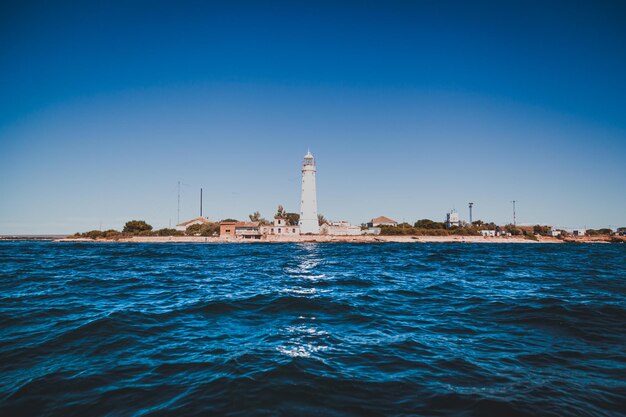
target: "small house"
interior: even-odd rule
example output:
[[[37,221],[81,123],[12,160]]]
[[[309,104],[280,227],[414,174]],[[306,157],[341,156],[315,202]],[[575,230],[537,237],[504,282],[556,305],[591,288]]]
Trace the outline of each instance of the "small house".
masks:
[[[390,226],[395,227],[399,224],[394,220],[384,216],[380,216],[376,218],[374,218],[366,225],[369,227]]]
[[[211,223],[208,218],[200,216],[190,220],[177,224],[176,227],[180,230],[184,231],[185,230],[189,227],[193,225],[200,224],[200,225],[209,224]]]

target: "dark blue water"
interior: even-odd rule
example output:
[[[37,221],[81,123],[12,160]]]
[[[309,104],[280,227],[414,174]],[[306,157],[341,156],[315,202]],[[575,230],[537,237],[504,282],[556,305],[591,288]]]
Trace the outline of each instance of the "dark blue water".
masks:
[[[85,416],[237,415],[326,416],[360,415],[559,416],[616,416],[626,411],[626,245],[420,244],[111,244],[22,242],[0,242],[0,416],[38,415]]]

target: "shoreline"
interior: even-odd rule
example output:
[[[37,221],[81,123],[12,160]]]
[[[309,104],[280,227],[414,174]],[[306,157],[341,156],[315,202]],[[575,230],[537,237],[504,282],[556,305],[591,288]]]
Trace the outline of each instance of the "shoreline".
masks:
[[[113,239],[100,238],[96,239],[84,238],[62,238],[52,240],[56,242],[81,242],[132,243],[495,243],[525,243],[529,244],[546,243],[556,244],[571,243],[611,243],[626,242],[626,237],[604,236],[585,236],[560,239],[552,237],[537,237],[537,241],[521,237],[494,237],[472,236],[374,236],[370,235],[350,236],[307,235],[299,236],[268,236],[262,239],[248,239],[225,237],[179,236],[134,236],[129,238]]]

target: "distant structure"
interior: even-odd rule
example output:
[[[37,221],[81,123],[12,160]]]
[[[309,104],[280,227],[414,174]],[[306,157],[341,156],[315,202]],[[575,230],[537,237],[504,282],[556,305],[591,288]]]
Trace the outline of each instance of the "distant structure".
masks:
[[[308,151],[304,158],[302,168],[302,181],[301,204],[299,224],[301,234],[319,234],[320,231],[318,218],[316,194],[316,167],[315,160],[312,154]]]
[[[261,225],[259,229],[262,236],[266,236],[270,235],[289,236],[296,236],[300,235],[301,231],[299,226],[294,226],[288,225],[284,218],[275,218],[272,225]]]
[[[373,228],[381,226],[390,226],[395,227],[399,224],[396,221],[390,218],[384,216],[380,216],[376,218],[374,218],[366,225],[370,228]]]
[[[261,225],[259,229],[260,233],[265,237],[269,235],[290,236],[296,236],[300,235],[301,231],[299,226],[295,226],[288,221],[288,214],[284,210],[282,205],[279,205],[278,208],[277,213],[274,217],[273,225]]]
[[[460,226],[460,220],[459,215],[454,209],[447,213],[446,216],[446,226],[447,228]]]
[[[324,223],[320,228],[320,234],[324,235],[339,236],[354,236],[363,234],[359,226],[352,225],[346,221],[340,221],[338,222]]]
[[[561,230],[559,230],[551,226],[549,226],[549,228],[547,232],[547,235],[553,237],[558,237],[562,235]]]
[[[198,224],[202,225],[211,223],[209,219],[206,217],[197,217],[190,220],[180,223],[176,225],[179,231],[180,230],[185,230],[189,227],[193,225]]]
[[[473,220],[472,219],[472,214],[473,202],[470,202],[468,203],[469,207],[469,222],[471,226]]]
[[[257,239],[261,239],[261,234],[259,230],[260,224],[259,222],[250,222],[228,221],[222,221],[220,224],[220,237],[223,238]]]
[[[517,200],[512,200],[513,210],[513,225],[515,229],[516,227],[516,206]]]

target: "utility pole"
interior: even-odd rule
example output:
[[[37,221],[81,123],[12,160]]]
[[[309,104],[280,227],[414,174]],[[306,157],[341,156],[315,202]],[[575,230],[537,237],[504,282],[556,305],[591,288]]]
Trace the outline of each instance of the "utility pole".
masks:
[[[513,208],[513,223],[515,229],[516,227],[516,200],[512,200]]]
[[[474,203],[472,202],[470,202],[468,203],[469,207],[469,219],[470,227],[472,224],[472,208]]]

